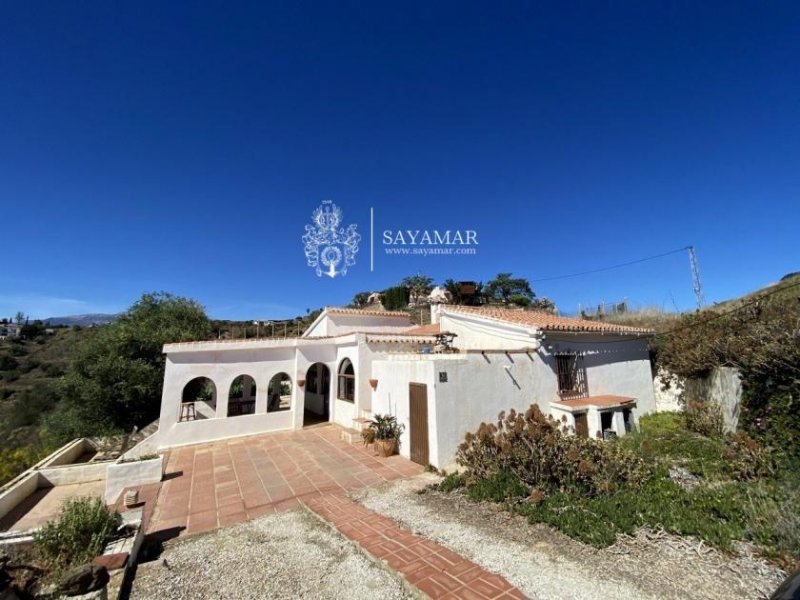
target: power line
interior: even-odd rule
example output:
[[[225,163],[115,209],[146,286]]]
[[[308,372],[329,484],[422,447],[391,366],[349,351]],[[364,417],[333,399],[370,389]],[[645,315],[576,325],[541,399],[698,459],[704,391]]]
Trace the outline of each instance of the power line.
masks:
[[[640,263],[656,259],[686,251],[693,246],[686,246],[681,248],[676,249],[663,253],[635,260],[606,267],[580,272],[556,276],[534,279],[530,281],[534,283],[570,278],[596,273],[612,270]]]

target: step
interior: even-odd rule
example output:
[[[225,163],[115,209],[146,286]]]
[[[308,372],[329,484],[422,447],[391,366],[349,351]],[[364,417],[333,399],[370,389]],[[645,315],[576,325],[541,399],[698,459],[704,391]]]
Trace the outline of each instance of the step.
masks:
[[[361,443],[362,440],[360,431],[352,428],[341,427],[340,436],[341,440],[352,444],[357,443]]]
[[[364,430],[369,428],[371,421],[370,419],[361,417],[362,418],[357,418],[353,419],[353,429],[354,429],[360,432]]]

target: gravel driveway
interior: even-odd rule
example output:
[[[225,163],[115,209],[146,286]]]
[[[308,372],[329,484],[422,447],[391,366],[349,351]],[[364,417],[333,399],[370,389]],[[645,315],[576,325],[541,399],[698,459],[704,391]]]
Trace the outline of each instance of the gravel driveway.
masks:
[[[439,481],[435,475],[424,475],[362,491],[353,496],[368,508],[392,518],[419,534],[440,543],[489,570],[499,574],[532,598],[547,599],[649,599],[698,598],[719,600],[735,598],[764,598],[775,589],[784,576],[781,571],[749,556],[729,557],[681,538],[665,534],[653,535],[640,531],[636,537],[622,538],[612,547],[598,550],[574,540],[544,525],[531,525],[523,518],[497,509],[497,505],[469,503],[463,494],[447,494],[431,491],[421,495],[417,492],[428,483]]]
[[[215,599],[311,598],[318,599],[364,598],[398,599],[411,597],[400,582],[361,554],[355,545],[305,510],[300,509],[270,515],[232,527],[170,542],[159,559],[139,565],[130,596],[130,600]]]

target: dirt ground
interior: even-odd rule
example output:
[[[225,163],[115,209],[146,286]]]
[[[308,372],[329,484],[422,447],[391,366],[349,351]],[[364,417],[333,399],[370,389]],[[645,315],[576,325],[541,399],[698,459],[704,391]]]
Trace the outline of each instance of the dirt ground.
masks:
[[[564,599],[623,598],[688,598],[719,599],[768,597],[785,577],[783,572],[754,557],[743,546],[739,556],[727,556],[696,542],[661,532],[641,531],[634,537],[623,537],[612,547],[598,550],[574,540],[547,526],[530,524],[523,518],[501,510],[495,505],[469,502],[462,493],[447,494],[431,491],[421,495],[417,491],[439,478],[432,475],[423,476],[360,492],[356,497],[368,507],[393,518],[420,534],[435,540],[490,570],[500,574],[532,598]]]

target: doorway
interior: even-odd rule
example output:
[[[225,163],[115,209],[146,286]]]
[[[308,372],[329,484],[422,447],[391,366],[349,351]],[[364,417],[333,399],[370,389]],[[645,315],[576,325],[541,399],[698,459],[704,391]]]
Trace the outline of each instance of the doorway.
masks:
[[[410,438],[410,457],[413,462],[425,466],[429,465],[428,422],[427,385],[415,383],[409,383],[409,389]]]
[[[579,414],[574,415],[575,423],[575,433],[580,437],[589,437],[588,424],[588,419],[587,414],[588,413],[584,412]]]
[[[304,416],[303,425],[306,426],[329,421],[330,417],[329,403],[330,379],[330,371],[326,365],[322,363],[314,363],[308,369],[306,373],[306,377],[304,397]]]

